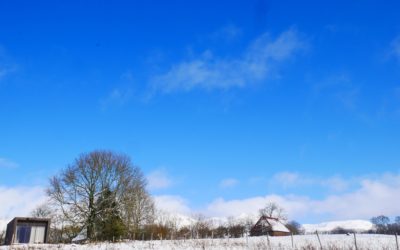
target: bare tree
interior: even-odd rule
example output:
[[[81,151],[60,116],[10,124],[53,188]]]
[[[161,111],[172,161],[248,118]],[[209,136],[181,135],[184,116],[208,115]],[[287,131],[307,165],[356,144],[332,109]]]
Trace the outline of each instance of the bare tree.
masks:
[[[135,215],[145,209],[149,209],[152,205],[152,201],[145,189],[146,184],[140,169],[132,164],[128,156],[121,154],[117,154],[110,151],[95,151],[78,156],[76,160],[58,175],[51,178],[47,194],[58,207],[70,225],[85,227],[89,241],[95,237],[95,220],[103,212],[104,203],[110,204],[114,202],[103,199],[101,203],[97,202],[102,195],[106,190],[114,193],[110,197],[116,201],[122,214],[128,216],[133,209]],[[148,206],[143,206],[144,202]]]
[[[281,206],[274,202],[268,202],[265,207],[259,210],[260,216],[265,216],[275,218],[286,221],[287,220],[287,216],[284,209]]]
[[[388,217],[384,215],[382,215],[375,217],[371,218],[371,222],[376,225],[380,225],[385,226],[390,223],[390,221],[389,217]]]
[[[255,223],[252,217],[249,216],[243,220],[242,223],[245,227],[245,229],[246,233],[250,233],[251,228],[253,227]]]
[[[31,215],[32,217],[41,218],[49,218],[51,219],[54,215],[54,213],[48,202],[41,204],[35,208],[31,211]]]
[[[286,227],[288,228],[291,233],[296,235],[299,234],[304,234],[304,229],[301,224],[296,221],[293,220],[291,221],[287,223],[286,222]]]
[[[128,232],[132,234],[138,232],[144,225],[149,224],[154,222],[155,205],[153,199],[150,197],[145,188],[146,184],[146,180],[142,173],[139,169],[134,169],[132,177],[131,184],[127,186],[125,192],[121,198],[122,202],[123,214],[122,212],[127,228]]]
[[[0,230],[0,247],[3,243],[4,245],[5,237],[5,231],[4,230]]]
[[[208,221],[204,215],[199,213],[200,214],[196,214],[193,216],[196,222],[192,225],[192,238],[205,238],[211,235],[211,223],[209,220]]]
[[[396,224],[400,224],[400,216],[396,216],[395,218],[395,222]]]

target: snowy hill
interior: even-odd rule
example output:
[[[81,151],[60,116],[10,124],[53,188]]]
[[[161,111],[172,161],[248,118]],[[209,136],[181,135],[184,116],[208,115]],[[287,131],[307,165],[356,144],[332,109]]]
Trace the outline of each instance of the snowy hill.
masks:
[[[155,221],[156,223],[165,224],[169,224],[172,226],[179,228],[185,227],[189,227],[197,222],[195,219],[189,216],[183,214],[175,213],[171,213],[163,211],[162,212],[160,211]]]
[[[306,232],[307,233],[312,233],[316,231],[321,232],[328,232],[338,227],[349,230],[353,230],[357,232],[364,232],[369,230],[373,228],[373,224],[369,221],[365,220],[345,220],[343,221],[333,221],[316,224],[304,224],[302,225]]]
[[[316,224],[304,224],[302,225],[306,233],[314,233],[315,231],[322,232],[329,232],[339,227],[343,229],[349,230],[353,230],[357,232],[366,232],[373,229],[373,225],[370,221],[366,220],[344,220],[342,221],[332,221],[324,222]],[[213,217],[203,218],[202,220],[208,222],[211,227],[215,228],[221,225],[226,225],[232,223],[245,223],[250,220],[252,225],[260,218],[256,215],[242,214],[236,217],[226,218],[228,217]],[[175,225],[179,228],[186,226],[190,226],[196,223],[198,218],[195,216],[190,216],[177,213],[165,213],[160,220],[168,220],[173,221]]]

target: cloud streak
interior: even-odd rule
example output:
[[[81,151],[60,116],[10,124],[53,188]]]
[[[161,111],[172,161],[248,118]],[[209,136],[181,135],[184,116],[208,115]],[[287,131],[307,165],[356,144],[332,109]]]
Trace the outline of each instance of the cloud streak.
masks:
[[[46,200],[46,196],[43,187],[38,186],[30,187],[21,186],[13,187],[6,187],[2,186],[4,187],[0,187],[0,220],[6,221],[11,219],[17,216],[28,216],[33,209],[38,205],[42,203]]]
[[[16,163],[8,159],[4,158],[0,158],[0,168],[17,168],[19,165]]]
[[[269,202],[275,202],[281,205],[286,211],[290,219],[308,223],[329,220],[362,219],[370,219],[371,217],[383,214],[387,216],[398,216],[400,213],[400,201],[397,196],[400,192],[400,174],[387,173],[376,177],[358,178],[357,188],[348,189],[348,183],[344,180],[338,177],[333,177],[318,181],[316,185],[323,186],[325,181],[327,185],[334,185],[338,192],[317,198],[306,195],[294,195],[292,194],[280,195],[274,193],[261,196],[250,197],[241,199],[233,199],[227,200],[221,197],[215,199],[196,211],[192,210],[188,204],[187,200],[179,196],[155,196],[156,204],[163,209],[171,212],[187,214],[202,213],[209,217],[227,217],[232,216],[237,217],[246,214],[252,216],[257,215],[259,210]],[[305,184],[297,181],[303,178],[299,175],[294,175],[289,185]],[[317,182],[317,179],[308,179],[312,182]]]
[[[186,200],[183,198],[179,196],[171,195],[157,195],[159,196],[154,196],[154,199],[156,207],[161,210],[167,212],[175,214],[179,214],[188,215],[192,212],[188,205]]]
[[[219,185],[220,187],[225,189],[226,188],[232,188],[238,185],[239,183],[240,182],[236,179],[232,178],[229,178],[221,180],[220,184]]]
[[[128,88],[129,89],[118,88],[114,88],[106,97],[100,100],[101,107],[106,110],[108,107],[115,106],[121,107],[122,106],[129,102],[132,96],[132,90]]]
[[[382,214],[389,216],[397,216],[400,212],[400,201],[397,196],[400,192],[400,175],[390,174],[386,174],[376,178],[365,178],[360,181],[360,187],[351,191],[339,194],[329,195],[320,199],[314,199],[307,196],[291,195],[277,195],[273,194],[264,196],[253,197],[245,199],[229,200],[225,200],[221,198],[215,200],[208,205],[206,209],[207,214],[211,216],[237,216],[243,213],[254,214],[268,202],[273,201],[278,203],[286,209],[290,218],[304,221],[310,218],[337,219],[367,219]]]
[[[8,75],[16,71],[17,67],[17,65],[11,62],[10,58],[7,55],[6,51],[3,46],[0,45],[0,80],[1,80]]]
[[[391,54],[396,57],[396,58],[400,60],[400,36],[397,36],[391,43]]]
[[[296,188],[304,186],[315,186],[321,188],[321,187],[330,189],[337,192],[346,190],[350,185],[353,181],[345,179],[339,176],[332,176],[327,178],[308,176],[296,172],[285,171],[274,174],[270,183],[270,184],[275,186],[279,186],[283,188]]]
[[[164,170],[155,170],[147,175],[148,185],[148,186],[150,190],[163,189],[169,188],[173,183],[172,179],[170,178]]]
[[[236,58],[222,58],[214,55],[211,51],[207,50],[197,59],[183,61],[172,65],[166,73],[157,75],[151,79],[151,86],[154,92],[168,93],[181,91],[186,92],[196,89],[211,90],[219,89],[223,90],[233,88],[242,88],[265,80],[273,76],[273,72],[277,66],[291,58],[301,49],[305,48],[306,44],[297,31],[292,28],[280,34],[277,38],[273,39],[266,33],[254,40],[240,56]]]

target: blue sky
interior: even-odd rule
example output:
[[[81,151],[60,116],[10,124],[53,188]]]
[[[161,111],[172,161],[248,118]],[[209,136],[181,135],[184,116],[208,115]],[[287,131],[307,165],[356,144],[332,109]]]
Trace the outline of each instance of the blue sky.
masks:
[[[201,212],[211,216],[225,216],[238,213],[256,211],[269,200],[277,201],[286,208],[291,218],[304,222],[313,222],[332,219],[367,218],[382,213],[392,216],[400,215],[400,205],[393,200],[400,191],[400,35],[399,1],[270,1],[254,0],[250,1],[99,1],[34,1],[0,2],[0,189],[4,193],[2,202],[34,188],[41,191],[47,184],[47,179],[58,172],[81,153],[97,149],[108,149],[128,154],[136,165],[140,166],[148,177],[150,190],[159,204],[167,210],[185,213]],[[25,212],[30,205],[22,205],[25,210],[8,207],[0,208],[0,217],[7,218]],[[21,204],[32,204],[32,199],[41,201],[42,195],[36,193],[20,199]],[[360,207],[350,213],[345,205],[358,199]]]

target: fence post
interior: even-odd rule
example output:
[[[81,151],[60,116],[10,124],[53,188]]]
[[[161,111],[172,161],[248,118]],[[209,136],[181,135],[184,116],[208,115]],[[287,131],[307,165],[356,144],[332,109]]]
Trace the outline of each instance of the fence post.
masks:
[[[266,237],[267,235],[268,248],[271,249],[270,238],[269,240],[269,235],[267,232]]]
[[[317,230],[316,233],[320,246],[320,249],[322,250],[323,248],[322,249],[322,244]]]
[[[396,249],[399,250],[400,250],[399,248],[398,237],[397,233],[395,234],[396,244]]]
[[[293,235],[293,233],[291,233],[291,238],[292,248],[294,248]]]
[[[354,237],[355,249],[358,250],[357,241],[355,232],[353,233]]]

